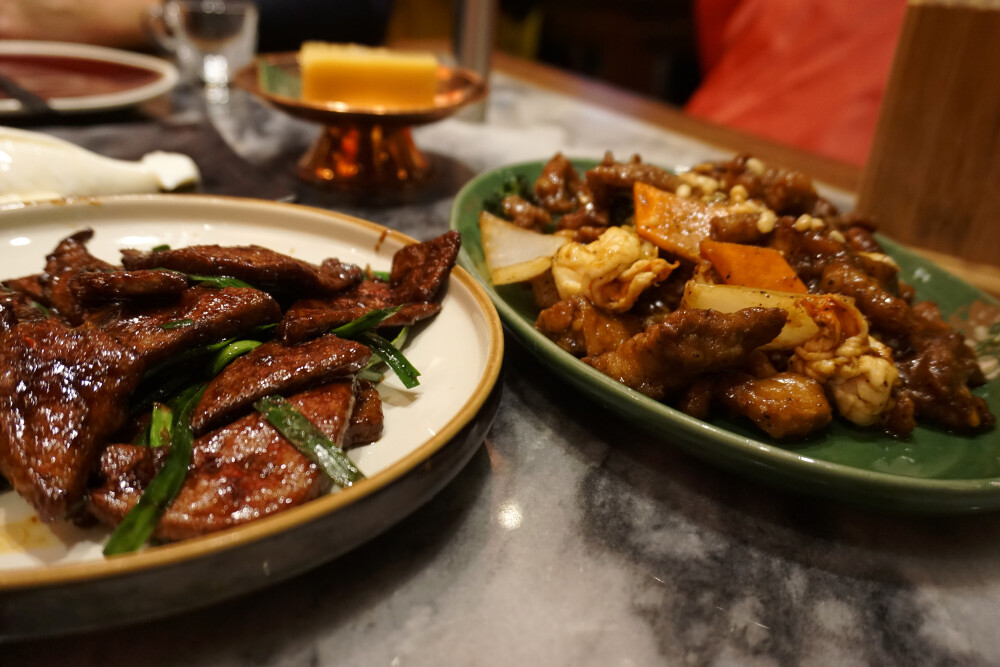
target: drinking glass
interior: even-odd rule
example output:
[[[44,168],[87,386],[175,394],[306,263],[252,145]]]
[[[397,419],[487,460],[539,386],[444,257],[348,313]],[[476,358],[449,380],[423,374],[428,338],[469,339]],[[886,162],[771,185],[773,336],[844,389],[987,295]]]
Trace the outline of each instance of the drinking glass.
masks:
[[[185,77],[191,81],[199,80],[211,86],[226,86],[235,72],[252,61],[257,43],[258,10],[251,0],[166,0],[150,10],[150,26],[155,39],[163,48],[172,53]]]

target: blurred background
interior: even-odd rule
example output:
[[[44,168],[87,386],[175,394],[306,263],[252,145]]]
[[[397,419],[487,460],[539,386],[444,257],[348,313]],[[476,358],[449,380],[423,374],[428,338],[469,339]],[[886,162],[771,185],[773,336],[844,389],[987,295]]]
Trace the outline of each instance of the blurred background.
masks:
[[[866,163],[906,4],[905,0],[681,0],[500,0],[496,47],[507,53],[571,71],[680,107],[694,116],[859,167]],[[452,39],[457,0],[395,0],[385,27],[388,43],[417,39]]]

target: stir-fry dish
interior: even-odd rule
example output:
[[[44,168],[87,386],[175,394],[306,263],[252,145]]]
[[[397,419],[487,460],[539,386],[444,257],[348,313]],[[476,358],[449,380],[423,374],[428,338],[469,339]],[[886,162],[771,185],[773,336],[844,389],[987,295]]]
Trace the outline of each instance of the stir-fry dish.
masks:
[[[181,248],[123,249],[117,267],[90,254],[85,245],[93,233],[85,229],[59,242],[37,274],[3,281],[0,301],[0,472],[45,521],[103,522],[116,527],[104,550],[108,555],[133,550],[150,540],[179,540],[242,524],[294,507],[331,490],[347,487],[364,477],[343,451],[379,440],[383,427],[382,403],[376,384],[391,369],[408,388],[418,384],[418,373],[400,352],[410,325],[435,316],[461,241],[455,232],[398,250],[386,275],[329,258],[317,266],[262,247],[204,245]]]
[[[609,152],[601,163],[581,175],[562,154],[549,161],[534,184],[514,178],[486,203],[479,220],[485,257],[494,284],[529,283],[539,312],[534,326],[566,351],[628,387],[703,420],[722,413],[744,417],[773,438],[800,438],[822,430],[836,417],[904,439],[919,422],[966,435],[991,429],[996,422],[985,401],[970,390],[987,382],[972,348],[943,318],[933,302],[916,302],[914,289],[899,279],[899,267],[878,243],[871,220],[837,211],[802,173],[769,165],[751,156],[701,164],[679,175],[640,161],[617,162]]]

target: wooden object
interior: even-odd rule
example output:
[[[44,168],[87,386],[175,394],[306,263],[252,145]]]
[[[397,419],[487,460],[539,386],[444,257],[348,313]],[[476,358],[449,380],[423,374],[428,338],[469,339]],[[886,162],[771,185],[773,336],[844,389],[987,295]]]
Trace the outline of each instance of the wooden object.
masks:
[[[934,2],[926,0],[910,0],[871,152],[862,180],[857,209],[874,216],[882,232],[903,243],[1000,267],[1000,77],[1000,0]]]

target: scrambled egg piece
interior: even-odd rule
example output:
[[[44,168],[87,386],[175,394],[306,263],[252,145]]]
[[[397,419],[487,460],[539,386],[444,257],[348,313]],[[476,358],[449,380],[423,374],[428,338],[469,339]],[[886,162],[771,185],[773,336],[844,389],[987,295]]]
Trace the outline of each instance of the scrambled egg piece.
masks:
[[[883,414],[893,407],[892,389],[899,384],[899,373],[893,361],[891,349],[869,335],[867,322],[852,304],[831,294],[823,308],[818,309],[807,303],[803,303],[820,327],[818,334],[795,349],[789,364],[789,369],[812,378],[826,386],[841,415],[850,421],[861,426],[868,426],[877,423]]]
[[[631,227],[609,227],[597,240],[589,244],[569,243],[558,250],[552,261],[552,273],[560,298],[564,300],[576,295],[583,295],[596,305],[612,312],[625,312],[631,308],[641,292],[649,286],[665,279],[679,265],[659,258],[657,247],[639,237]]]

